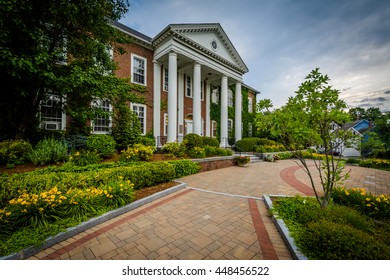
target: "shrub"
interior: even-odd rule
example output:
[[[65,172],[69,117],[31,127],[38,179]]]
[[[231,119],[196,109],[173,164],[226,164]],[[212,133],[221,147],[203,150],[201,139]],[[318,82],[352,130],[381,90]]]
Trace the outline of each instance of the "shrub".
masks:
[[[278,143],[273,140],[266,139],[264,138],[260,138],[259,140],[258,138],[257,145],[264,146],[269,146],[278,145]]]
[[[203,143],[203,137],[199,135],[192,133],[191,134],[187,134],[184,138],[182,144],[187,149],[185,150],[190,150],[194,148],[195,147],[199,147],[203,148],[204,144]]]
[[[152,159],[153,153],[155,148],[151,146],[146,146],[142,144],[135,144],[134,146],[130,147],[130,146],[125,150],[121,151],[120,161],[126,162],[137,161],[149,161]]]
[[[32,151],[32,147],[30,143],[26,141],[22,140],[7,140],[9,141],[4,141],[0,142],[0,165],[12,165],[21,164],[25,163],[28,159],[28,154]]]
[[[176,142],[170,142],[163,145],[162,150],[164,153],[172,154],[177,157],[183,156],[185,154],[184,151],[184,146]]]
[[[203,137],[203,145],[206,146],[215,147],[219,147],[219,142],[217,138],[211,137]]]
[[[141,136],[139,137],[137,142],[139,143],[137,144],[142,144],[146,146],[150,146],[155,147],[156,145],[155,140],[153,136],[149,136],[145,135],[146,136]]]
[[[348,158],[346,161],[346,163],[351,164],[359,164],[361,160],[356,158]]]
[[[390,219],[390,196],[383,194],[376,196],[366,192],[365,188],[353,188],[349,189],[343,188],[334,188],[332,195],[333,201],[338,204],[347,206],[353,208],[362,213],[368,216],[372,217],[376,219]]]
[[[294,155],[290,152],[281,152],[283,153],[279,153],[277,154],[280,160],[289,159],[291,159],[293,156]]]
[[[206,146],[204,147],[205,151],[205,155],[208,157],[217,156],[230,156],[234,153],[231,150],[227,149],[220,148],[218,147]]]
[[[346,260],[369,260],[390,259],[390,246],[386,245],[367,233],[354,228],[347,224],[334,223],[334,222],[322,219],[320,220],[309,223],[298,234],[294,234],[295,241],[301,250],[311,259],[319,259],[323,260],[328,259],[333,260],[337,259]]]
[[[133,192],[133,185],[129,181],[125,181],[117,178],[117,179],[99,187],[90,187],[83,189],[70,189],[65,192],[61,191],[56,187],[52,187],[50,190],[37,193],[38,194],[25,192],[18,197],[10,200],[7,206],[0,210],[0,223],[2,226],[1,235],[8,235],[11,227],[14,230],[23,227],[38,227],[62,218],[81,217],[98,214],[108,207],[112,208],[116,208],[126,204],[132,201],[134,197]]]
[[[236,143],[236,147],[238,151],[245,152],[255,152],[258,144],[259,138],[255,138],[253,137],[251,138],[245,138],[237,141]]]
[[[273,211],[285,221],[298,246],[306,256],[312,259],[379,259],[388,258],[390,253],[388,238],[390,232],[378,224],[367,218],[356,211],[347,207],[331,204],[325,209],[321,209],[314,198],[302,197],[299,196],[291,198],[283,198],[275,201]]]
[[[180,178],[186,176],[198,173],[200,169],[200,167],[199,163],[188,160],[176,160],[174,161],[169,161],[169,164],[173,165],[175,170],[176,178]]]
[[[85,150],[80,150],[82,151],[77,151],[72,154],[69,158],[69,162],[74,165],[79,166],[84,166],[98,163],[101,159],[97,152],[93,151]]]
[[[187,153],[189,157],[194,158],[202,158],[206,157],[206,153],[204,148],[198,147],[196,146],[192,148],[187,150]]]
[[[362,160],[359,164],[359,166],[363,167],[376,168],[380,168],[389,169],[390,167],[390,160],[378,159],[368,159],[366,160]]]
[[[116,144],[116,143],[114,139],[111,135],[101,134],[94,134],[96,135],[92,135],[88,136],[86,143],[86,147],[88,150],[96,152],[99,155],[104,158],[108,157],[115,153],[116,149],[115,150]]]
[[[66,160],[68,156],[67,153],[67,145],[63,142],[56,140],[53,138],[48,138],[50,139],[45,139],[38,142],[35,148],[29,153],[29,158],[34,165],[43,165],[45,164],[61,162]]]

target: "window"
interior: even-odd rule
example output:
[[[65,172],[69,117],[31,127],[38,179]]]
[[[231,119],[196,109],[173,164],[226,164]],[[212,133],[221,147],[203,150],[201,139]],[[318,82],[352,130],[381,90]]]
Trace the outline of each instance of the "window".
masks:
[[[45,101],[44,99],[41,103],[40,110],[41,128],[47,130],[63,130],[64,119],[63,121],[64,116],[62,106],[62,98],[57,95],[49,95]]]
[[[217,137],[217,123],[216,121],[212,121],[212,137]]]
[[[146,59],[132,54],[132,82],[138,84],[147,86],[146,85]]]
[[[212,94],[212,103],[219,104],[219,90],[217,89],[213,89]]]
[[[204,98],[204,81],[201,81],[200,89],[201,93],[201,99],[203,102]]]
[[[252,97],[248,97],[248,112],[252,113],[253,111],[253,102]]]
[[[248,137],[252,137],[252,125],[250,122],[248,125]]]
[[[92,133],[99,134],[106,134],[111,132],[111,123],[112,125],[110,113],[112,112],[112,108],[109,100],[96,100],[93,102],[93,106],[103,114],[98,115],[92,122]]]
[[[233,93],[229,88],[228,93],[228,105],[229,107],[233,107],[234,106],[233,103]]]
[[[192,77],[190,76],[186,76],[186,95],[187,97],[191,97],[191,98],[193,97],[192,90]]]
[[[228,119],[228,135],[231,136],[233,132],[233,121],[232,119]]]
[[[164,136],[167,136],[168,126],[168,114],[166,113],[164,113]]]
[[[134,102],[131,106],[132,111],[136,113],[139,119],[140,123],[141,130],[141,134],[146,134],[146,105],[140,104],[135,104]]]
[[[168,76],[169,78],[168,72],[168,68],[164,68],[164,86],[163,90],[166,91],[168,91],[168,78],[169,80]]]

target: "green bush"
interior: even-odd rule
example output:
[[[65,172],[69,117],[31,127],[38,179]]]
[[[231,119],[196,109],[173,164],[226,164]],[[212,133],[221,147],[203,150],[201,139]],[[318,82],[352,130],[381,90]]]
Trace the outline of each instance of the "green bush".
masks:
[[[198,147],[197,146],[187,150],[187,153],[189,157],[194,158],[204,158],[206,157],[206,153],[204,148]]]
[[[186,176],[198,173],[200,169],[200,164],[189,160],[175,160],[173,161],[169,161],[169,164],[173,165],[175,170],[175,176],[176,178],[180,178]]]
[[[289,159],[290,159],[294,156],[293,155],[291,152],[281,152],[283,153],[278,153],[277,156],[278,156],[280,160]]]
[[[168,154],[172,154],[177,157],[180,157],[185,155],[184,151],[185,149],[186,148],[182,145],[176,142],[170,142],[163,145],[162,150],[163,152]]]
[[[88,150],[96,152],[98,155],[104,158],[108,157],[114,154],[116,150],[115,147],[116,147],[116,143],[114,139],[111,135],[101,134],[94,134],[96,135],[92,135],[88,136],[86,143],[86,147]]]
[[[28,227],[37,227],[42,226],[60,219],[74,217],[78,218],[93,215],[100,214],[109,207],[111,209],[122,206],[130,202],[134,199],[133,190],[133,184],[120,178],[116,178],[115,180],[108,182],[97,187],[90,187],[82,189],[73,188],[66,191],[60,191],[57,187],[53,187],[49,190],[38,193],[31,193],[25,192],[15,198],[10,200],[6,206],[0,210],[0,220],[1,228],[0,235],[4,236],[19,228]]]
[[[298,246],[310,259],[331,260],[386,260],[390,259],[390,247],[367,233],[354,228],[347,224],[334,223],[334,222],[321,219],[321,220],[308,223],[306,227],[302,228],[299,234],[294,234],[293,236]]]
[[[256,138],[252,137],[250,138],[245,138],[237,141],[236,143],[236,147],[238,151],[243,152],[255,152],[258,145],[259,138]]]
[[[264,146],[268,146],[279,145],[276,141],[263,138],[260,138],[259,140],[258,138],[257,145]]]
[[[335,188],[332,194],[332,198],[335,203],[353,208],[362,213],[373,218],[378,219],[390,219],[390,196],[383,194],[376,196],[366,192],[365,188],[353,188],[349,189],[343,188]]]
[[[137,144],[142,144],[146,146],[150,146],[155,147],[156,145],[155,140],[152,134],[151,136],[148,135],[144,135],[146,136],[141,136],[139,137],[137,142],[139,143]]]
[[[94,151],[84,150],[80,150],[82,151],[77,151],[72,154],[69,158],[69,162],[74,165],[79,166],[85,166],[98,163],[101,159],[98,153]]]
[[[192,133],[191,134],[187,134],[184,138],[182,144],[187,149],[185,150],[190,150],[194,148],[194,147],[198,147],[203,148],[204,144],[203,143],[203,137],[199,135]]]
[[[234,153],[230,150],[228,149],[218,148],[220,147],[204,146],[205,154],[207,157],[218,156],[230,156]]]
[[[372,168],[376,168],[381,169],[381,168],[385,169],[389,169],[390,167],[390,160],[380,159],[365,159],[367,160],[362,160],[359,164],[359,166],[364,167]]]
[[[203,145],[206,146],[215,147],[219,147],[220,144],[217,138],[211,137],[205,137],[207,136],[203,137]]]
[[[6,140],[8,141],[4,141],[0,142],[0,165],[15,165],[22,164],[28,161],[28,156],[31,151],[32,151],[32,147],[30,143],[26,141],[22,140]]]
[[[359,164],[361,160],[356,158],[348,158],[346,161],[346,163],[351,164]]]
[[[62,162],[66,160],[68,156],[67,153],[67,147],[65,143],[60,141],[53,138],[50,138],[39,141],[33,150],[29,154],[29,158],[31,162],[35,165],[43,165],[47,164],[52,163]]]
[[[120,157],[120,161],[124,162],[141,161],[150,161],[152,158],[155,147],[150,146],[146,146],[142,144],[135,144],[134,146],[130,146],[125,150],[122,151]]]
[[[331,204],[325,209],[321,209],[314,198],[302,197],[296,197],[279,199],[275,201],[273,212],[282,218],[286,223],[298,246],[305,255],[312,259],[379,259],[388,258],[390,253],[389,246],[390,226],[383,226],[374,222],[370,219],[354,210],[347,207]]]

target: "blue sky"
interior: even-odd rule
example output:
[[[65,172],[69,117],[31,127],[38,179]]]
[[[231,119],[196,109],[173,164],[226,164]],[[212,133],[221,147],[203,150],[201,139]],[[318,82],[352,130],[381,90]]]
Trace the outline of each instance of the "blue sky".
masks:
[[[350,107],[378,107],[383,111],[390,111],[390,0],[384,0],[213,0],[130,0],[130,10],[120,22],[152,38],[170,23],[220,23],[248,67],[250,72],[244,75],[244,83],[260,91],[260,98],[270,98],[276,107],[284,106],[288,97],[293,95],[308,73],[317,67],[331,78],[330,84],[341,91],[341,96]]]

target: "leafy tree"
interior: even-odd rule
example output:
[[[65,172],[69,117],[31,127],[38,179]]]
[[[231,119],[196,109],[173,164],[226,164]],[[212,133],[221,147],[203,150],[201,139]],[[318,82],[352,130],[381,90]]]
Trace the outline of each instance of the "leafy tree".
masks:
[[[360,107],[357,107],[349,109],[349,114],[351,118],[351,120],[355,121],[356,120],[364,119],[365,117],[365,109]]]
[[[322,208],[326,207],[330,201],[332,192],[338,181],[348,176],[342,174],[344,166],[333,154],[353,139],[352,133],[340,129],[333,131],[331,129],[332,124],[341,124],[349,121],[349,115],[343,110],[347,107],[343,101],[339,99],[339,90],[335,89],[328,85],[330,78],[326,75],[322,75],[317,68],[309,74],[296,92],[295,97],[290,97],[286,105],[279,109],[271,111],[272,104],[268,99],[259,103],[259,108],[263,113],[257,115],[257,125],[260,130],[264,130],[269,129],[272,135],[279,138],[289,150],[293,151],[299,162],[297,162],[308,175],[313,189],[317,199]],[[321,147],[324,154],[323,159],[319,160],[314,160],[316,171],[319,175],[323,194],[321,195],[317,190],[310,165],[312,161],[308,162],[305,157],[305,149],[310,146]]]
[[[96,114],[89,104],[93,97],[103,98],[116,95],[120,91],[130,91],[126,87],[127,81],[116,78],[112,75],[115,65],[110,56],[111,48],[115,52],[124,52],[120,45],[129,41],[129,37],[124,35],[110,24],[111,20],[118,20],[127,12],[129,4],[127,0],[36,0],[28,1],[6,0],[0,7],[0,24],[1,28],[0,37],[0,81],[2,88],[0,95],[0,134],[5,138],[25,138],[27,129],[34,125],[40,103],[53,93],[64,97],[67,102],[65,108],[70,115],[75,118],[77,124],[75,130],[80,130],[77,126],[85,125],[85,119],[92,119]]]
[[[374,132],[370,132],[369,131],[367,140],[361,142],[361,152],[364,158],[364,156],[366,156],[375,149],[383,149],[384,147],[384,145],[378,135]]]

